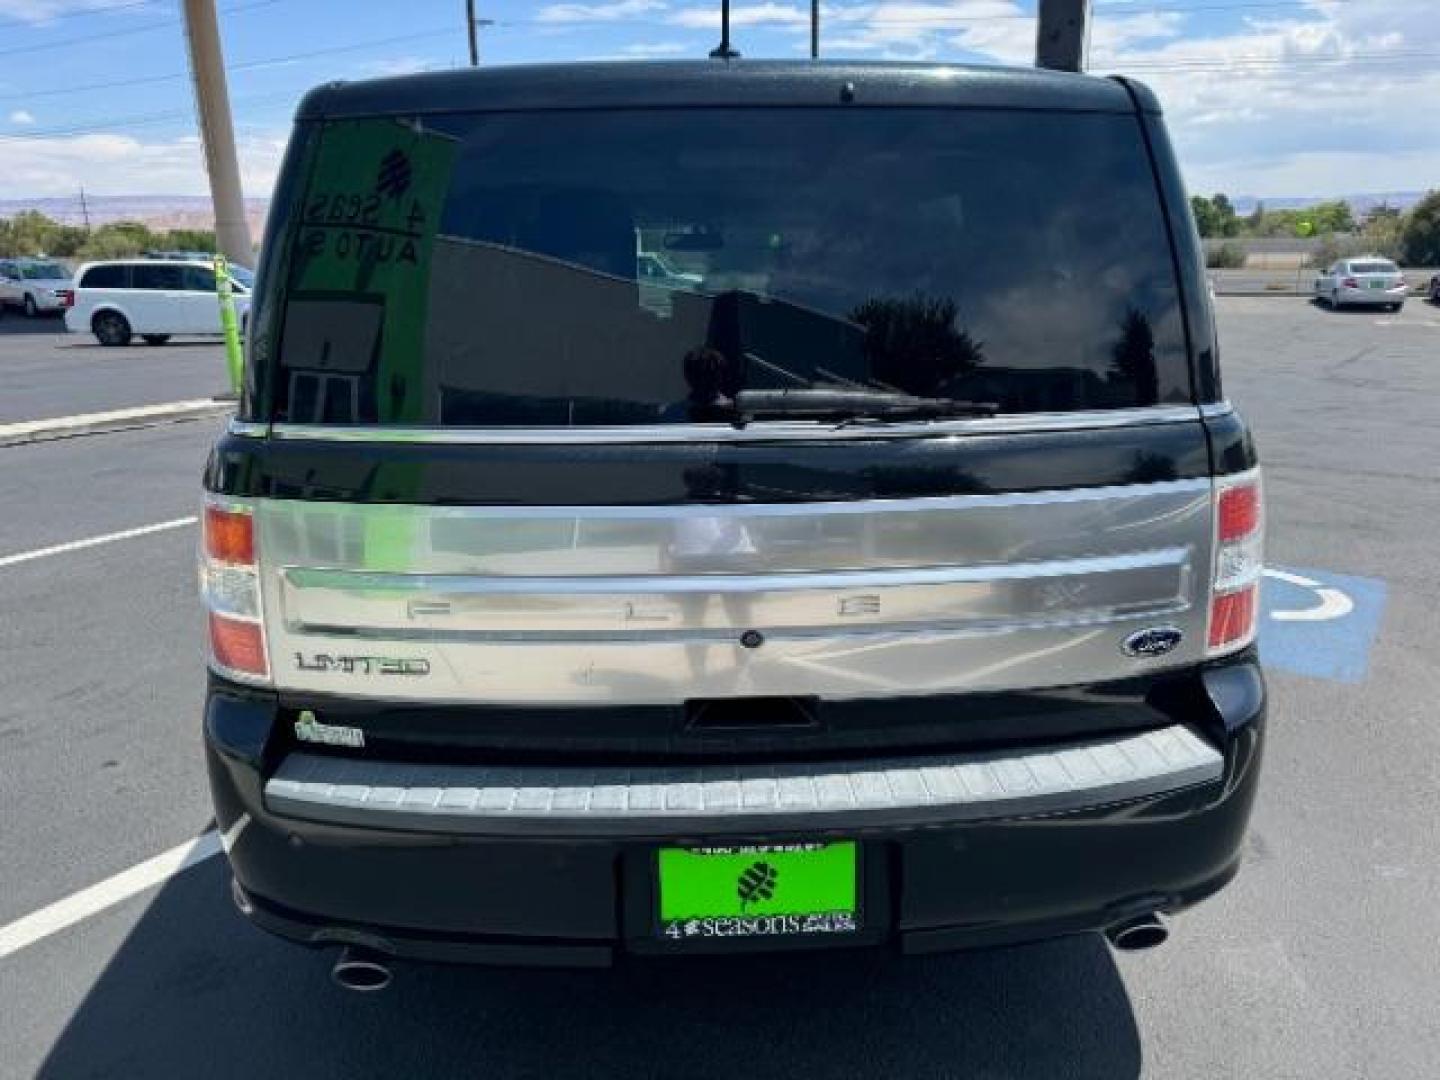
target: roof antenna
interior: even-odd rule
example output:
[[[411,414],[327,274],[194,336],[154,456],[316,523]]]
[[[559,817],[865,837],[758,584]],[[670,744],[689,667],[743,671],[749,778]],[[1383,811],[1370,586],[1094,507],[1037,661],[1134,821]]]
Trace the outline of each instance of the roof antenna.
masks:
[[[710,58],[727,60],[739,58],[741,54],[730,45],[730,0],[722,0],[721,15],[721,41],[709,54]]]

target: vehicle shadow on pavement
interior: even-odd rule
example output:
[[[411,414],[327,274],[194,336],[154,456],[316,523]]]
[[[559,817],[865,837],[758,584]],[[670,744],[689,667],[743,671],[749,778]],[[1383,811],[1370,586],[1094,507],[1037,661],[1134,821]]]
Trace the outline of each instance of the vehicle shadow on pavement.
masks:
[[[65,325],[59,316],[46,315],[34,318],[19,315],[12,311],[6,311],[0,318],[0,335],[52,335],[65,332]]]
[[[861,1076],[1133,1078],[1140,1074],[1140,1043],[1128,997],[1107,948],[1098,937],[1071,938],[1032,946],[926,958],[900,958],[878,952],[752,957],[682,964],[633,964],[606,972],[526,971],[446,967],[397,967],[395,983],[381,994],[361,995],[332,986],[328,976],[335,951],[310,952],[276,941],[247,925],[229,904],[227,866],[216,858],[172,880],[159,894],[81,1003],[39,1071],[42,1077],[125,1076],[265,1077],[534,1076],[740,1078]]]

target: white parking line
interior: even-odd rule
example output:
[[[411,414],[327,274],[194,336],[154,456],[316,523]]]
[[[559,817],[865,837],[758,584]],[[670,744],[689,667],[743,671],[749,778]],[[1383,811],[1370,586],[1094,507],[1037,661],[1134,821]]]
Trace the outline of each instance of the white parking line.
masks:
[[[223,849],[218,831],[210,830],[202,835],[19,919],[0,928],[0,960],[86,919],[218,854]]]
[[[198,516],[192,515],[186,517],[93,537],[0,557],[0,569],[44,558],[183,527],[194,524],[198,521]]]

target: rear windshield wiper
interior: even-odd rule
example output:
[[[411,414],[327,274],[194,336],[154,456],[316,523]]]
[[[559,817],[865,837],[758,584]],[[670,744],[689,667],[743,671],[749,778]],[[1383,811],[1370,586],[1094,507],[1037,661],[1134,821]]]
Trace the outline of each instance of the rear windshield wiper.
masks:
[[[735,395],[733,422],[738,428],[758,419],[803,419],[849,421],[867,420],[894,421],[992,416],[999,410],[996,403],[923,396],[859,388],[815,388],[811,389],[744,390]]]

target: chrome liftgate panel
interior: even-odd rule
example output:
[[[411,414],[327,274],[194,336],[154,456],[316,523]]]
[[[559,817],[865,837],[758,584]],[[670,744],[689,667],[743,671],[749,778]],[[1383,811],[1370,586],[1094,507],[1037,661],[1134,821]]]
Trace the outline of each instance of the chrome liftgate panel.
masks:
[[[695,698],[814,695],[834,699],[1058,686],[1115,679],[1203,659],[1211,557],[1211,481],[1202,479],[1050,492],[808,504],[517,508],[368,505],[261,499],[255,502],[271,665],[278,688],[394,700],[545,704],[676,703]],[[1122,645],[1135,631],[1162,626],[1180,630],[1180,645],[1160,657],[1130,656]]]

